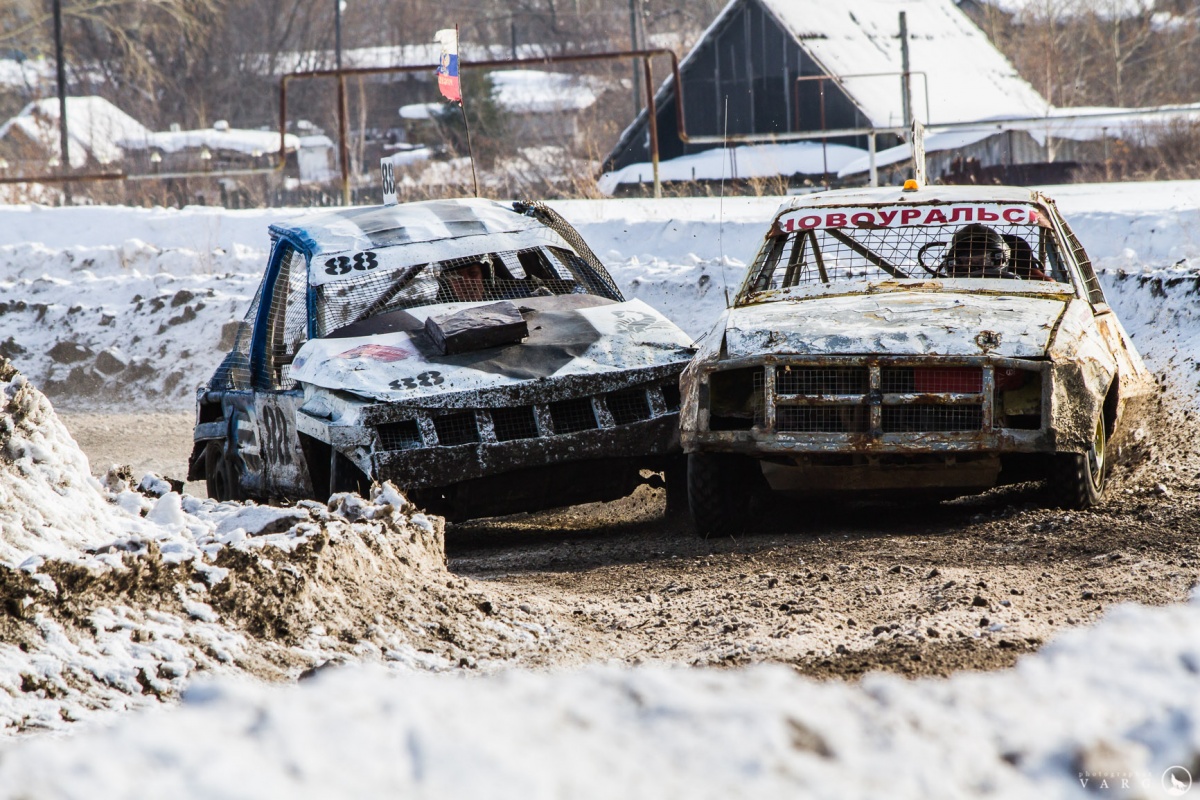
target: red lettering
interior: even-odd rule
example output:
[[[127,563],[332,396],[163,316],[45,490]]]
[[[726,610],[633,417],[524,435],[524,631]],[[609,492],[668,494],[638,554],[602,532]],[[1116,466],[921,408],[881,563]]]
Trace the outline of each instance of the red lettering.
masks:
[[[821,224],[821,217],[813,215],[809,215],[801,218],[797,224],[800,229],[810,229],[815,228]]]
[[[794,218],[789,218],[780,221],[781,229],[785,232],[789,233],[793,231],[795,227],[795,222]]]
[[[961,221],[968,222],[973,222],[974,209],[969,207],[958,207],[951,209],[951,215],[948,222],[953,223]]]
[[[947,220],[944,213],[938,209],[934,209],[929,211],[924,220],[924,224],[928,225],[936,223],[942,224],[946,224]]]
[[[921,212],[919,209],[907,208],[900,213],[900,222],[902,225],[906,225],[921,217]]]
[[[1024,221],[1025,211],[1019,208],[1009,208],[1004,210],[1003,217],[1005,221],[1011,224],[1019,224]]]
[[[891,211],[880,211],[879,215],[881,219],[881,226],[889,226],[895,219],[899,212],[896,209]]]
[[[847,223],[847,216],[843,213],[831,213],[826,216],[825,225],[828,228],[833,228],[844,227]]]
[[[858,227],[876,227],[874,214],[867,212],[860,212],[851,216],[850,223]]]
[[[989,211],[983,208],[978,208],[978,221],[983,222],[992,222],[1000,220],[1000,215],[997,213]]]

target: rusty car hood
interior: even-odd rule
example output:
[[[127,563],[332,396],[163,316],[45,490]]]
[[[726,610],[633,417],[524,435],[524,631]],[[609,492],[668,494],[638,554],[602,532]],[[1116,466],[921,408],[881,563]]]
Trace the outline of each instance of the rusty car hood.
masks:
[[[529,335],[524,342],[453,355],[440,354],[423,330],[412,327],[364,336],[333,336],[308,341],[300,350],[291,366],[290,377],[304,384],[387,402],[410,402],[420,405],[447,394],[504,388],[571,375],[593,375],[678,364],[681,369],[693,354],[692,339],[666,317],[640,300],[614,302],[584,294],[517,300],[528,323]],[[482,304],[450,303],[407,310],[411,322],[423,324],[427,317]]]
[[[766,353],[829,355],[887,354],[892,355],[989,355],[1018,358],[1044,358],[1054,332],[1070,297],[1050,298],[1042,296],[913,291],[807,297],[739,307],[729,310],[724,329],[724,356],[732,359]],[[709,346],[717,345],[710,336]]]

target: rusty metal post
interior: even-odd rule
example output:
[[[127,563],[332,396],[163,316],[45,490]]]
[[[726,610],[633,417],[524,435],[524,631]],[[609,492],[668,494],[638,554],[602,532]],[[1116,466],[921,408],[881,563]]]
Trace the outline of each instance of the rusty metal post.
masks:
[[[657,123],[657,114],[651,70],[650,57],[646,56],[643,60],[644,79],[646,90],[651,155],[653,176],[654,196],[657,199],[662,197],[662,191],[659,170],[659,145]]]
[[[913,115],[911,93],[911,71],[906,11],[899,11],[899,32],[902,66],[901,84],[903,115],[903,124],[906,129],[911,126]]]
[[[60,118],[59,122],[60,134],[60,168],[65,174],[70,172],[68,124],[66,96],[66,77],[63,50],[63,42],[61,0],[53,0],[53,17],[56,55],[56,79]],[[69,205],[72,199],[71,195],[70,184],[64,181],[63,186],[64,202]]]
[[[338,86],[337,98],[338,108],[339,142],[339,156],[341,163],[341,172],[343,204],[347,206],[351,205],[351,182],[349,156],[347,100],[345,90],[345,76],[343,71],[339,70],[337,78]]]

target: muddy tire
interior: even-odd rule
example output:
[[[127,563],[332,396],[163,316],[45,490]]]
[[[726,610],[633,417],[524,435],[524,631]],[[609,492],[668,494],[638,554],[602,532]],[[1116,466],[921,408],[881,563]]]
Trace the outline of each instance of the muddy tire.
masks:
[[[689,509],[696,534],[702,537],[735,535],[745,527],[750,508],[750,496],[753,488],[752,471],[757,465],[751,460],[742,456],[719,454],[690,454],[687,458],[687,492]]]
[[[240,476],[236,466],[230,460],[225,457],[223,442],[211,442],[206,446],[205,455],[205,477],[207,494],[210,498],[220,501],[233,501],[245,499],[242,494],[239,480]]]
[[[1059,454],[1054,457],[1048,487],[1053,503],[1064,509],[1086,509],[1099,503],[1105,491],[1110,464],[1108,456],[1107,435],[1103,419],[1097,421],[1092,445],[1086,454]]]

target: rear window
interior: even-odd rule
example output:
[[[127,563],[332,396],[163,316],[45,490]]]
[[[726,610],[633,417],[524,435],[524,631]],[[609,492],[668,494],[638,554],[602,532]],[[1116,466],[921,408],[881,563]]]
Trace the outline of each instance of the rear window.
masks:
[[[1019,280],[1071,282],[1061,260],[1061,249],[1045,216],[1036,206],[1024,204],[956,204],[952,205],[855,208],[801,209],[779,216],[749,271],[738,302],[746,301],[762,292],[796,287],[829,285],[846,282],[897,279],[997,278]]]

